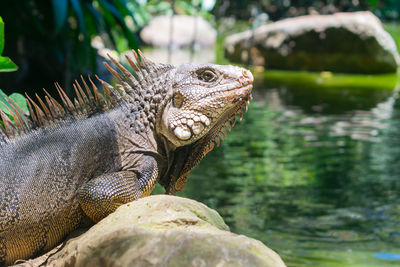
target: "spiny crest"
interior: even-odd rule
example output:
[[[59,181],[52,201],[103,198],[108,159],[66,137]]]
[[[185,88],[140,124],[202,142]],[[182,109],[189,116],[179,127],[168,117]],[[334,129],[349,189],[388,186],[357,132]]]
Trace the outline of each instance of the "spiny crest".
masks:
[[[3,122],[3,127],[0,127],[0,143],[6,142],[10,138],[29,132],[30,130],[49,125],[62,120],[72,117],[86,116],[92,114],[98,110],[105,110],[116,104],[119,95],[113,92],[116,90],[111,90],[112,86],[103,81],[96,76],[103,85],[104,91],[104,98],[89,76],[90,88],[88,85],[81,75],[82,84],[86,90],[83,90],[81,84],[76,80],[73,85],[77,97],[72,101],[57,82],[55,86],[59,94],[62,104],[55,99],[43,88],[45,95],[44,100],[36,94],[37,103],[26,94],[27,105],[29,110],[30,116],[25,115],[21,107],[10,98],[5,98],[6,103],[1,102],[7,109],[11,115],[12,120],[0,109],[0,115]]]
[[[109,58],[122,74],[122,75],[112,68],[107,63],[103,63],[118,81],[116,88],[123,99],[131,105],[135,117],[132,120],[131,127],[138,133],[144,131],[148,126],[153,130],[156,117],[157,108],[165,95],[166,91],[168,88],[164,85],[167,72],[175,67],[168,64],[157,64],[145,57],[143,55],[139,49],[138,54],[132,49],[133,58],[126,55],[126,59],[134,72],[129,71],[112,57],[108,55]]]
[[[156,64],[143,56],[139,50],[139,55],[133,50],[134,59],[128,56],[125,57],[135,73],[130,72],[114,59],[108,55],[113,64],[121,71],[123,77],[106,63],[105,65],[117,80],[118,84],[114,87],[97,77],[103,87],[104,97],[100,92],[90,77],[88,77],[89,83],[81,76],[81,83],[76,80],[73,85],[76,96],[72,101],[67,95],[58,83],[54,83],[60,97],[62,104],[55,99],[44,89],[45,95],[44,100],[35,93],[38,103],[37,103],[25,93],[30,116],[25,115],[21,107],[10,98],[5,99],[7,104],[0,101],[7,109],[11,115],[12,120],[0,109],[0,116],[4,126],[0,126],[0,144],[7,142],[11,138],[21,135],[39,127],[44,127],[69,118],[83,118],[95,113],[100,110],[107,110],[116,105],[119,100],[123,99],[133,105],[136,112],[136,117],[133,124],[135,131],[139,132],[144,130],[146,126],[152,127],[155,120],[155,110],[158,104],[162,99],[164,87],[160,84],[164,81],[159,77],[164,73],[173,68],[173,65],[161,64]]]

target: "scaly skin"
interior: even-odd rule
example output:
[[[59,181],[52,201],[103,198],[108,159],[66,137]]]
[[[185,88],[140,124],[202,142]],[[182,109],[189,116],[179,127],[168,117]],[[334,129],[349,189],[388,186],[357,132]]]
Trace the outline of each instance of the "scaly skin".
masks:
[[[77,101],[73,104],[64,96],[64,108],[48,100],[47,105],[50,115],[45,114],[45,108],[36,109],[34,102],[30,101],[35,110],[30,122],[33,126],[23,128],[15,113],[19,134],[4,118],[5,130],[1,131],[0,160],[0,265],[9,265],[20,259],[26,259],[48,251],[62,241],[66,235],[81,225],[89,218],[96,223],[123,204],[150,194],[158,181],[171,193],[183,189],[188,173],[212,147],[219,133],[224,129],[250,98],[252,78],[251,72],[238,67],[207,64],[203,65],[184,64],[175,68],[169,65],[157,65],[144,58],[135,62],[129,57],[130,64],[136,70],[137,80],[115,61],[116,66],[124,73],[124,77],[111,70],[119,81],[115,88],[102,81],[106,94],[106,102],[94,94],[96,98],[78,92]],[[94,100],[102,109],[90,112]]]

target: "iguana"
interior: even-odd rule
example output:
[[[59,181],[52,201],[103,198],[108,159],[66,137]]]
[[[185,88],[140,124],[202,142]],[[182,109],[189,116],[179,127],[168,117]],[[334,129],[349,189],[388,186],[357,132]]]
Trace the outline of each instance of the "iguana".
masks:
[[[30,114],[26,117],[20,107],[9,98],[5,105],[13,115],[14,123],[1,110],[0,114],[3,122],[0,132],[0,265],[9,265],[20,259],[26,259],[48,251],[62,241],[65,236],[78,227],[86,220],[97,222],[115,210],[118,206],[150,194],[158,181],[166,190],[169,195],[183,189],[189,172],[224,136],[234,123],[237,114],[241,115],[251,97],[253,77],[250,71],[236,66],[207,64],[183,64],[177,67],[167,64],[157,64],[132,50],[133,56],[126,58],[133,71],[128,70],[116,60],[110,57],[117,70],[104,63],[116,79],[116,85],[112,86],[96,76],[103,86],[104,97],[91,79],[73,83],[76,96],[72,102],[57,83],[60,102],[46,92],[44,100],[36,95],[37,102],[26,96]]]

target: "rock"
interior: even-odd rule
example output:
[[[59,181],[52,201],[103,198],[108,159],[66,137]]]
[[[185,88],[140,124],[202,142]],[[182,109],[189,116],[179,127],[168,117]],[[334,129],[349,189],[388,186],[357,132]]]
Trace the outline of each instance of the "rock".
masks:
[[[170,50],[167,48],[154,48],[146,49],[142,50],[146,56],[155,62],[161,62],[170,64],[174,65],[178,65],[183,64],[189,62],[196,64],[203,64],[213,62],[215,62],[216,58],[215,49],[210,47],[206,47],[194,51],[188,48],[176,49]],[[120,61],[128,63],[126,59],[125,55],[131,55],[132,53],[130,50],[121,54]]]
[[[174,15],[172,21],[172,46],[175,47],[190,46],[194,40],[195,42],[195,47],[205,47],[214,45],[216,41],[216,30],[203,18],[199,16],[198,17],[182,15]],[[144,27],[140,34],[141,38],[145,44],[158,47],[167,47],[170,43],[170,37],[171,17],[167,16],[157,16],[152,19],[148,25]]]
[[[66,242],[57,253],[50,256],[47,260],[46,266],[264,266],[279,267],[285,265],[278,255],[259,241],[245,236],[232,233],[217,212],[196,201],[178,197],[163,195],[156,195],[141,199],[122,206],[114,213],[110,215],[91,228],[85,233]]]
[[[229,36],[225,42],[225,54],[228,59],[238,62],[248,63],[278,69],[343,72],[354,73],[383,73],[396,72],[400,59],[394,40],[383,28],[378,18],[371,13],[372,12],[338,13],[331,15],[313,15],[291,18],[269,24],[263,25],[255,29],[253,35],[251,30]]]

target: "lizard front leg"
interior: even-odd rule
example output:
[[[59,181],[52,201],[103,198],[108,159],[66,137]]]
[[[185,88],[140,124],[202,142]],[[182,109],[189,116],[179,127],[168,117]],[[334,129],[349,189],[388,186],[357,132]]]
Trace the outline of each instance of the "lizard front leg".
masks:
[[[91,180],[82,187],[78,193],[80,206],[84,212],[92,221],[97,222],[116,210],[119,206],[150,194],[156,185],[158,176],[158,168],[155,159],[147,156],[145,161],[141,161],[142,165],[133,171],[121,171],[102,175]]]

